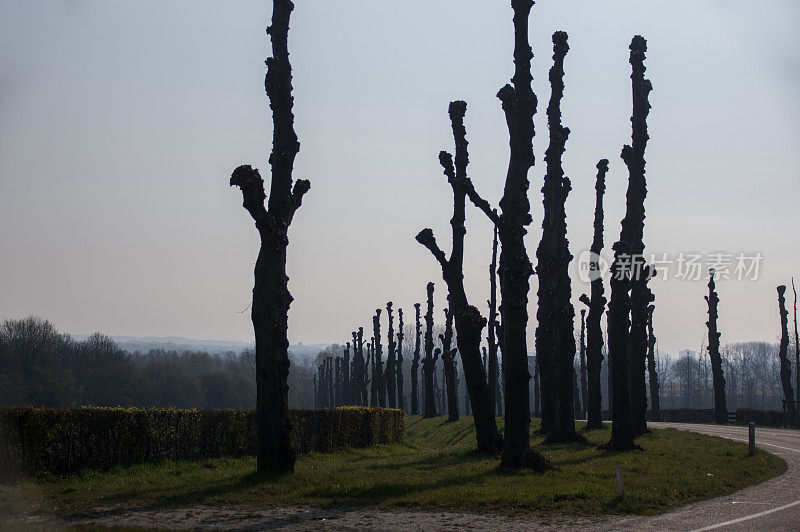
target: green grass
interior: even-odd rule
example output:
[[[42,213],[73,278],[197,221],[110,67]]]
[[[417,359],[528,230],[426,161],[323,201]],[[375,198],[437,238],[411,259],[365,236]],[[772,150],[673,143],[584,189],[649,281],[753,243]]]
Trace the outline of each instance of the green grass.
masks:
[[[722,495],[763,481],[785,471],[785,462],[761,450],[748,459],[746,444],[675,430],[657,430],[637,440],[644,450],[618,454],[596,448],[610,437],[610,429],[585,432],[589,444],[541,445],[542,438],[534,434],[532,441],[534,448],[548,456],[559,470],[542,473],[498,470],[499,458],[476,453],[471,417],[447,424],[444,417],[424,420],[417,416],[407,417],[407,437],[404,443],[329,454],[314,454],[298,459],[295,475],[271,479],[257,479],[252,473],[256,464],[254,458],[209,460],[201,462],[168,462],[116,469],[105,473],[88,471],[78,475],[0,486],[0,514],[15,515],[54,511],[63,514],[82,513],[94,508],[121,505],[178,506],[200,504],[304,505],[364,506],[544,513],[557,512],[578,515],[619,514],[654,514],[690,502]],[[617,500],[614,465],[620,465],[627,497]],[[539,428],[535,419],[531,430]]]

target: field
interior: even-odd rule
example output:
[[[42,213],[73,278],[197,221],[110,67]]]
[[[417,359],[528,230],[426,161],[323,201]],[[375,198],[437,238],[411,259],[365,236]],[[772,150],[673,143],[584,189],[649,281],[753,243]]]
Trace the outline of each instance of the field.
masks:
[[[0,486],[0,515],[13,516],[56,513],[62,515],[89,513],[96,508],[120,507],[177,507],[201,504],[285,505],[300,505],[320,507],[355,506],[486,511],[505,513],[560,513],[585,516],[608,514],[655,514],[686,503],[725,494],[765,480],[784,471],[786,465],[779,459],[762,451],[748,459],[746,444],[674,430],[658,430],[638,440],[644,450],[622,454],[597,449],[597,445],[609,439],[610,429],[585,433],[589,444],[541,445],[542,437],[533,436],[534,447],[548,456],[558,469],[541,474],[497,469],[498,459],[475,453],[471,417],[449,424],[445,418],[422,419],[411,415],[407,420],[407,437],[405,443],[327,454],[314,454],[298,459],[296,475],[262,480],[253,476],[254,458],[208,460],[201,462],[167,462],[116,469],[106,473],[88,471],[73,476],[21,482],[10,486]],[[620,466],[627,496],[618,500],[615,479],[615,464]]]

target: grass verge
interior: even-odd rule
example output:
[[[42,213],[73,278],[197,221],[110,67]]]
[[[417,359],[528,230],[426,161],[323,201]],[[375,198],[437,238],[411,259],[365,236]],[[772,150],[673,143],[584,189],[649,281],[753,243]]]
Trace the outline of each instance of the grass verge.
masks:
[[[167,462],[115,469],[105,473],[88,471],[72,476],[0,486],[0,515],[15,516],[42,513],[77,514],[108,506],[185,506],[204,504],[347,506],[368,506],[481,511],[551,513],[579,515],[624,514],[653,515],[683,504],[722,495],[766,480],[786,470],[784,461],[760,450],[748,459],[746,444],[672,429],[654,431],[637,440],[644,450],[618,454],[596,448],[610,438],[610,428],[584,433],[589,443],[542,445],[543,438],[534,433],[531,443],[559,468],[543,473],[498,470],[499,458],[476,453],[471,416],[449,424],[445,418],[422,419],[418,416],[407,417],[407,439],[402,443],[328,454],[312,454],[298,459],[295,475],[271,479],[254,477],[255,458],[205,460],[201,462]],[[614,465],[621,467],[626,493],[623,500],[617,498]],[[538,420],[533,420],[532,430],[538,429]]]

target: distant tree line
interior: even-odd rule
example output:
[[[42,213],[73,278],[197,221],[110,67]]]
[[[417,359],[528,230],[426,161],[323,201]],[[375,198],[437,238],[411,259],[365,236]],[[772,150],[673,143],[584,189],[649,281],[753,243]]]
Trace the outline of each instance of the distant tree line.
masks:
[[[251,350],[214,355],[200,351],[169,351],[155,349],[145,353],[124,351],[108,336],[97,333],[82,341],[76,341],[67,334],[59,332],[51,322],[37,317],[7,320],[0,325],[0,406],[37,406],[60,407],[100,406],[196,408],[201,409],[234,408],[254,409],[256,399],[255,376],[255,353]],[[310,392],[311,368],[295,361],[290,370],[290,401],[294,407],[311,408],[313,399]]]

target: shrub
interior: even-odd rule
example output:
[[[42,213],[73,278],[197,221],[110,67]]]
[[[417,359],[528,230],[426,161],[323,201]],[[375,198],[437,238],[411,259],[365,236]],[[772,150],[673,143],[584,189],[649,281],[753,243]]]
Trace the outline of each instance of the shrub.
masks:
[[[113,467],[165,460],[199,460],[227,456],[236,457],[255,453],[255,412],[251,410],[203,410],[110,408],[58,409],[13,407],[0,409],[0,478],[12,478],[22,474],[64,474],[87,468],[106,470]],[[314,452],[330,452],[349,447],[364,447],[403,440],[405,433],[405,422],[403,411],[360,407],[347,407],[315,411],[290,410],[293,443],[299,455]]]

